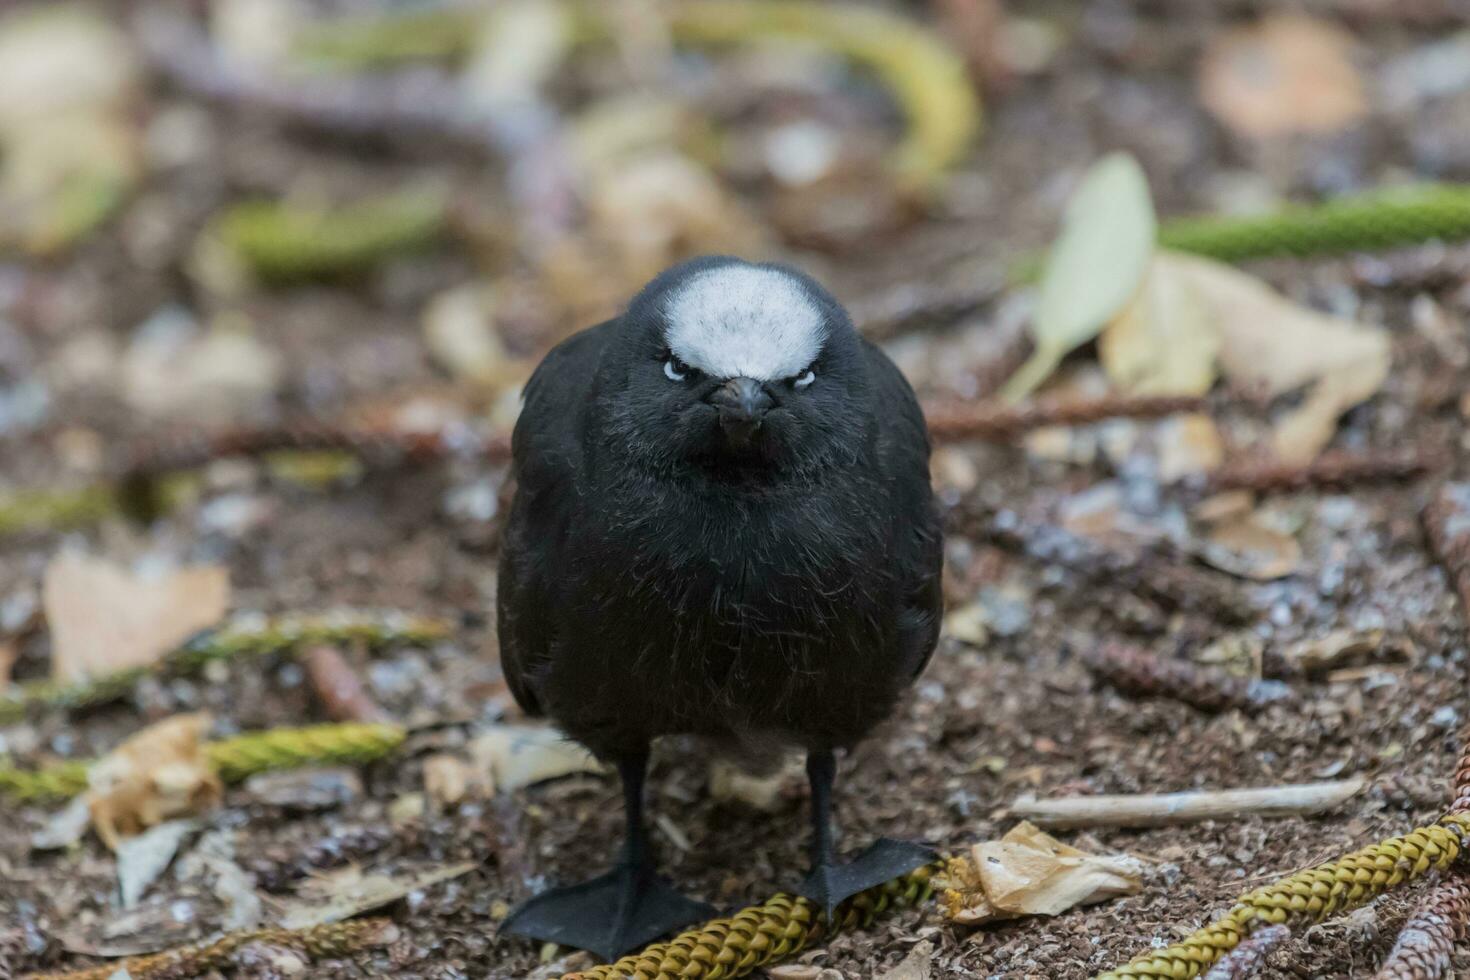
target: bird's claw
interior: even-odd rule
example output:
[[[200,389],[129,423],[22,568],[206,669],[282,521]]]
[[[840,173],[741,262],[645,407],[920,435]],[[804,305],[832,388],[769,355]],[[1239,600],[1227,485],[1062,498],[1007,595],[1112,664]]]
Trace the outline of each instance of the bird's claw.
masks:
[[[829,922],[835,921],[837,907],[847,898],[911,872],[935,860],[935,851],[915,843],[882,838],[853,860],[845,864],[825,863],[816,865],[800,887],[799,893],[821,907]]]
[[[498,931],[587,950],[609,962],[668,933],[713,916],[712,907],[686,898],[662,879],[652,873],[624,864],[601,876],[582,883],[545,892],[516,907],[501,924]]]

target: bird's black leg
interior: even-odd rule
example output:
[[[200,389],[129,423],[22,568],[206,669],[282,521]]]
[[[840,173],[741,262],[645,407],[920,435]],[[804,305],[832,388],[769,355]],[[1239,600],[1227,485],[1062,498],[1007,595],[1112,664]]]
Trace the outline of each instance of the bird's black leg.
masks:
[[[811,854],[812,869],[799,891],[824,909],[830,922],[835,916],[836,908],[846,898],[914,870],[934,860],[934,852],[922,845],[882,838],[850,863],[840,864],[836,861],[831,816],[831,797],[836,771],[835,757],[830,750],[814,751],[808,753],[807,769],[811,792],[813,835]]]
[[[501,925],[501,931],[587,950],[610,961],[667,933],[712,916],[713,908],[682,896],[656,874],[653,855],[644,820],[644,781],[648,757],[646,750],[620,760],[627,830],[622,857],[612,871],[586,882],[552,890],[532,898],[514,910]]]

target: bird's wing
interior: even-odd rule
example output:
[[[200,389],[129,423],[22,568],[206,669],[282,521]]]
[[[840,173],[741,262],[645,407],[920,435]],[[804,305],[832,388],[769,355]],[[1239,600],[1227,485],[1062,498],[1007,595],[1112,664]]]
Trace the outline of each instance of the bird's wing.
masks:
[[[899,611],[900,659],[916,678],[927,665],[938,642],[943,605],[941,585],[943,553],[940,523],[931,488],[929,462],[930,446],[923,413],[911,386],[895,364],[876,346],[864,340],[873,378],[875,403],[879,405],[877,451],[879,469],[885,474],[893,510],[901,517],[893,538],[893,563],[903,595]]]
[[[517,487],[502,536],[497,590],[498,626],[502,667],[508,685],[518,704],[530,715],[542,713],[537,692],[539,676],[549,660],[555,640],[555,586],[559,578],[559,556],[581,480],[582,450],[588,403],[602,354],[617,325],[615,319],[580,332],[557,345],[545,356],[526,385],[523,406],[512,437],[512,475]]]

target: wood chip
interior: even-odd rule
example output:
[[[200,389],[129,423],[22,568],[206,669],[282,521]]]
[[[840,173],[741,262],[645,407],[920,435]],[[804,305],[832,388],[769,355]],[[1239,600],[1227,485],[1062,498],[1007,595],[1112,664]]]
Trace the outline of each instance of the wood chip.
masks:
[[[1147,827],[1189,823],[1212,819],[1241,819],[1249,816],[1280,817],[1308,815],[1331,810],[1363,790],[1367,780],[1357,778],[1341,781],[1217,791],[1203,791],[1150,795],[1124,795],[1045,799],[1023,797],[1010,807],[1012,813],[1048,828]]]

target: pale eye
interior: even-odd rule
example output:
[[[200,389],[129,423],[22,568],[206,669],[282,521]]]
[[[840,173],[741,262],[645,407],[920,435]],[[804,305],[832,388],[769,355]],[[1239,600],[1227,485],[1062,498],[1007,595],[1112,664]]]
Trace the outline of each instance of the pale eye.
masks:
[[[794,381],[794,387],[799,389],[804,388],[810,385],[815,381],[816,377],[814,370],[808,370]]]
[[[665,375],[672,381],[678,382],[686,379],[687,374],[678,369],[683,365],[678,365],[674,358],[665,361],[663,368]]]

